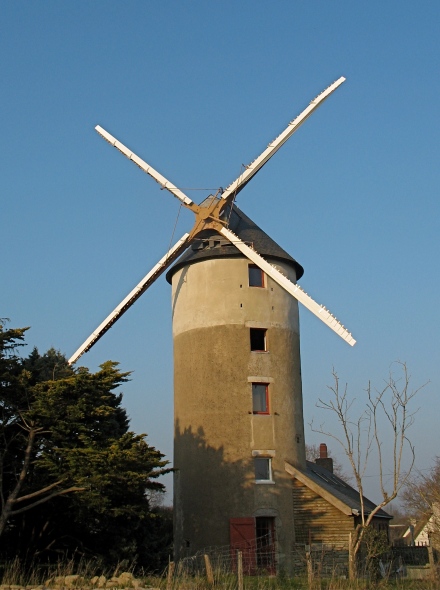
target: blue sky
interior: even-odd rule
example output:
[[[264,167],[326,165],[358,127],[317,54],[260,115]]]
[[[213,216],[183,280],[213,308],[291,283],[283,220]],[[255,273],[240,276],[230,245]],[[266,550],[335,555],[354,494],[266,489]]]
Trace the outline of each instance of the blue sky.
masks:
[[[407,361],[415,386],[430,380],[415,404],[420,407],[412,433],[419,469],[428,469],[439,450],[439,272],[439,130],[438,103],[440,92],[438,27],[440,8],[439,2],[301,2],[101,1],[89,2],[2,2],[0,9],[1,124],[0,146],[1,228],[3,251],[1,270],[0,317],[10,317],[12,326],[31,326],[27,342],[43,351],[52,345],[69,356],[163,254],[192,224],[191,214],[181,212],[174,232],[180,204],[97,135],[93,126],[100,124],[180,187],[215,189],[228,184],[317,94],[342,75],[348,80],[308,121],[239,195],[238,205],[306,268],[301,287],[325,305],[351,330],[358,342],[353,350],[305,310],[301,310],[302,366],[306,422],[328,420],[315,406],[318,397],[326,396],[333,366],[359,401],[369,379],[379,387],[394,360]],[[134,430],[148,433],[150,442],[172,458],[172,348],[169,286],[163,277],[81,361],[93,370],[108,358],[119,361],[123,370],[133,370],[133,380],[123,390]],[[370,464],[370,494],[376,495],[377,466]],[[211,191],[186,191],[199,202]],[[308,442],[320,443],[322,439],[306,428]]]

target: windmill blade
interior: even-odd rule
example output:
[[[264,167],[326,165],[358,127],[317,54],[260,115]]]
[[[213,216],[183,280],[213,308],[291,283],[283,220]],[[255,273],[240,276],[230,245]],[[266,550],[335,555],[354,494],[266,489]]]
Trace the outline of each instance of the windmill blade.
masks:
[[[190,208],[194,206],[194,202],[179,189],[151,166],[140,158],[114,137],[98,125],[94,128],[105,140],[120,151],[124,155],[150,176],[164,188],[170,192],[176,197],[185,205]]]
[[[107,317],[90,336],[78,349],[69,360],[69,364],[73,364],[99,340],[112,326],[154,282],[182,253],[190,244],[190,236],[188,233],[183,236],[136,286],[125,298]]]
[[[323,306],[317,303],[296,284],[293,283],[285,276],[256,252],[242,241],[232,232],[226,228],[221,228],[220,233],[226,238],[249,259],[260,268],[277,283],[301,303],[349,344],[352,346],[357,342],[341,323]]]
[[[300,115],[290,122],[286,129],[273,141],[269,144],[265,151],[250,164],[246,168],[243,174],[238,177],[234,182],[230,184],[222,194],[222,198],[228,200],[234,195],[238,194],[250,180],[267,162],[293,134],[320,105],[345,81],[345,77],[341,77],[336,81],[313,100],[309,105]]]

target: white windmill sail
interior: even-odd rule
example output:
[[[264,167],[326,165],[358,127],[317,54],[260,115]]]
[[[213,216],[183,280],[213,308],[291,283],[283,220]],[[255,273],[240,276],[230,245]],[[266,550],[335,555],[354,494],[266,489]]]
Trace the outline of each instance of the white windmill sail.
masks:
[[[189,234],[187,233],[181,238],[136,286],[124,299],[105,319],[81,346],[76,351],[69,360],[69,364],[73,364],[99,340],[110,328],[163,273],[183,252],[189,245]]]
[[[108,143],[117,149],[130,160],[132,161],[140,168],[156,181],[163,188],[169,191],[185,205],[189,207],[194,204],[192,200],[173,184],[151,166],[138,156],[99,125],[94,128]]]
[[[226,188],[222,195],[222,199],[229,200],[232,195],[236,195],[249,181],[268,161],[280,148],[299,128],[316,109],[345,81],[345,77],[341,77],[319,95],[311,101],[308,107],[290,123],[282,133],[268,145],[266,149],[252,162],[246,166],[246,170],[233,182]]]
[[[227,228],[223,228],[220,233],[225,237],[250,260],[261,269],[284,289],[293,296],[309,310],[349,344],[353,347],[356,341],[348,331],[326,308],[315,301],[296,284],[292,282],[276,268],[262,257],[258,252],[247,245],[237,236]]]

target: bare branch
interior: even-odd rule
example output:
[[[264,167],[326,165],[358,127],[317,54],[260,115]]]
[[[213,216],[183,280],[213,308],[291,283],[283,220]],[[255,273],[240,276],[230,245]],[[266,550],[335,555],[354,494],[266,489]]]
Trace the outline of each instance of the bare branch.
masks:
[[[76,487],[74,486],[67,489],[58,491],[27,506],[23,508],[9,512],[11,517],[24,512],[40,504],[47,502],[55,497],[63,495],[74,492],[80,492],[85,490],[87,488]]]
[[[58,486],[66,479],[62,479],[46,487],[25,496],[21,496],[21,497],[16,499],[13,501],[15,504],[20,502],[25,501],[43,494]]]

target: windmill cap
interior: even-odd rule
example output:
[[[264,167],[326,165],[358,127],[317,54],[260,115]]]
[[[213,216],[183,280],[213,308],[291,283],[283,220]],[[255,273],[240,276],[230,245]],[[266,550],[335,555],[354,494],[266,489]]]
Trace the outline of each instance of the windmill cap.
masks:
[[[229,229],[235,233],[242,241],[253,246],[258,253],[265,258],[286,263],[293,267],[296,273],[296,278],[299,279],[304,273],[303,267],[273,240],[234,204],[229,221]],[[215,231],[207,230],[200,234],[192,245],[166,273],[166,279],[171,284],[173,275],[183,267],[205,260],[219,258],[244,258],[243,254],[231,243]]]

